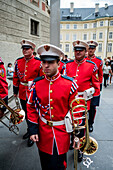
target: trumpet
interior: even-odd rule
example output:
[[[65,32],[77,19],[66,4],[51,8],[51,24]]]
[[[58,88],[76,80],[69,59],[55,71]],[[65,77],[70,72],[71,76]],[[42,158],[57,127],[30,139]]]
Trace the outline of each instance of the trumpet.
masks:
[[[3,99],[0,98],[0,103],[8,109],[8,110],[11,114],[10,115],[10,119],[6,114],[8,113],[6,113],[2,116],[5,116],[9,121],[9,127],[5,122],[4,123],[2,119],[0,119],[0,122],[4,124],[9,130],[17,135],[19,134],[19,127],[18,129],[17,124],[20,124],[25,118],[25,112],[24,111],[20,109],[18,98],[15,98],[16,106],[17,104],[17,109],[14,110],[5,103]]]
[[[74,142],[75,142],[77,147],[74,148],[74,165],[77,170],[77,160],[75,162],[75,159],[77,159],[77,153],[78,154],[77,150],[80,149],[81,152],[85,154],[83,155],[91,155],[95,153],[98,149],[98,145],[97,141],[93,138],[89,136],[88,118],[87,103],[87,101],[83,98],[77,98],[73,100],[70,105],[71,109],[72,116],[73,120],[73,126]],[[77,132],[79,133],[81,129],[86,129],[86,135],[79,139],[77,136]],[[83,120],[84,118],[85,122],[85,125],[80,126],[79,124],[79,120]],[[76,118],[76,114],[80,112],[83,113],[81,117]],[[80,104],[80,101],[84,102],[85,104],[86,105]],[[75,101],[77,105],[75,106],[73,106],[74,104]],[[79,108],[82,110],[76,111]],[[76,142],[77,140],[77,144]]]

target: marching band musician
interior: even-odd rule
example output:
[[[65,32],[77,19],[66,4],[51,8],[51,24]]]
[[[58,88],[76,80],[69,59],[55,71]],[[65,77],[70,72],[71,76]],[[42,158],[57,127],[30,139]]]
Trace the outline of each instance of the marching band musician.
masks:
[[[28,120],[29,124],[30,139],[36,142],[37,146],[38,146],[41,163],[42,169],[45,170],[65,170],[66,168],[66,153],[68,152],[70,144],[70,133],[67,132],[66,129],[65,121],[64,120],[67,114],[70,109],[70,104],[72,100],[76,98],[77,92],[77,86],[75,82],[74,82],[72,78],[62,75],[59,73],[58,68],[60,64],[60,57],[63,53],[61,49],[53,45],[49,44],[44,44],[46,45],[42,45],[38,48],[37,53],[39,54],[42,61],[42,65],[45,75],[42,76],[35,79],[31,89],[30,97],[29,97],[27,105]]]
[[[77,40],[79,41],[74,41],[73,44],[74,50],[75,60],[70,60],[72,61],[67,62],[65,70],[65,75],[69,76],[74,78],[78,86],[78,93],[79,97],[84,97],[84,92],[92,87],[94,87],[95,91],[93,95],[94,96],[95,104],[96,105],[98,105],[98,102],[100,94],[100,86],[98,78],[97,70],[97,66],[91,61],[87,61],[85,58],[85,54],[88,46],[87,43]],[[90,104],[91,100],[87,100],[87,109],[90,110]],[[80,132],[79,137],[83,137],[84,135],[84,133],[81,129],[81,134]],[[77,159],[81,161],[82,159],[82,153],[81,155],[79,151],[79,158],[81,159]],[[71,150],[73,147],[73,143],[71,143],[70,148]],[[80,126],[81,125],[85,122],[81,121],[83,122],[80,122]]]
[[[101,58],[95,56],[95,53],[94,55],[97,45],[98,47],[98,43],[94,41],[89,41],[87,42],[88,46],[88,57],[87,55],[86,60],[89,60],[93,62],[97,65],[98,71],[98,76],[100,84],[100,92],[102,89],[103,74],[103,72],[102,67],[103,69],[103,63]],[[93,126],[94,120],[96,113],[96,106],[91,102],[89,114],[89,132],[92,132],[93,130]]]
[[[39,76],[40,72],[40,66],[41,62],[38,57],[34,57],[33,53],[35,46],[35,45],[32,41],[28,40],[23,40],[20,42],[21,44],[22,51],[24,56],[20,58],[17,59],[15,63],[15,69],[13,79],[13,86],[14,96],[16,97],[19,91],[19,96],[22,108],[25,111],[26,115],[26,123],[27,121],[27,112],[26,105],[29,93],[29,87],[32,83],[32,82],[35,78]],[[29,147],[33,145],[34,142],[31,140],[30,139],[28,129],[27,132],[23,137],[23,139],[27,139],[28,137],[28,143],[27,143]]]
[[[4,100],[7,105],[8,103],[8,83],[6,81],[6,71],[4,65],[4,64],[1,58],[0,59],[0,98]],[[0,118],[2,118],[5,110],[7,109],[2,105],[0,105]]]

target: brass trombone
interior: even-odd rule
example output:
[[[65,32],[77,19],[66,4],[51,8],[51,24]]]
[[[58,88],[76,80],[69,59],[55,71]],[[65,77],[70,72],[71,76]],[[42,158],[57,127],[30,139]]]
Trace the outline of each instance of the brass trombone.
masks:
[[[9,126],[1,119],[0,118],[0,122],[6,126],[9,130],[17,135],[19,134],[19,129],[17,125],[18,124],[20,124],[25,118],[25,112],[24,111],[20,109],[19,102],[18,98],[15,98],[16,106],[17,109],[14,110],[7,105],[4,101],[4,100],[0,98],[0,104],[4,106],[8,109],[8,112],[12,113],[10,115],[10,119],[7,115],[7,113],[4,114],[3,117],[5,116],[8,120],[9,122]]]
[[[74,164],[75,170],[77,170],[77,161],[78,149],[86,155],[91,155],[95,153],[98,149],[98,145],[97,141],[93,138],[89,136],[88,118],[87,103],[87,101],[83,98],[77,98],[73,100],[70,105],[71,109],[72,116],[73,120],[73,125],[74,129],[73,131],[75,147],[74,150]],[[82,129],[86,129],[86,133],[85,136],[79,139],[76,132],[82,130]],[[85,125],[81,126],[79,125],[79,121],[80,119],[85,120]],[[75,117],[77,113],[79,113],[80,112],[85,114],[83,115],[82,116],[82,117],[77,118]],[[73,110],[77,109],[80,108],[83,110],[79,111],[75,111]],[[80,101],[84,102],[85,104],[86,105],[80,104]],[[77,105],[75,106],[73,106],[73,104],[75,101]]]

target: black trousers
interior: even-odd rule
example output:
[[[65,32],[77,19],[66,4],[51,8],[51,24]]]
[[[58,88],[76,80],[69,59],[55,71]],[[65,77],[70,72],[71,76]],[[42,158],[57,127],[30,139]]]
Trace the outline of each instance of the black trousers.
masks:
[[[94,120],[96,112],[96,106],[90,105],[89,116],[89,122],[88,120],[90,126],[91,125],[94,123]]]
[[[105,74],[103,75],[104,79],[104,86],[107,87],[107,82],[109,74]]]
[[[42,170],[64,170],[67,168],[65,167],[66,161],[66,153],[64,154],[58,155],[56,145],[54,145],[53,154],[53,155],[48,154],[39,150],[39,154],[41,163]]]

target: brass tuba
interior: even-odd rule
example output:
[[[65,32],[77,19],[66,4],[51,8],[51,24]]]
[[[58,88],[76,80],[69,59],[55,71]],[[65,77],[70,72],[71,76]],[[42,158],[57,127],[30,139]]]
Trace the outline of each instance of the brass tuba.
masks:
[[[76,137],[76,131],[80,131],[82,129],[86,129],[86,133],[84,137],[80,138],[80,144],[79,149],[86,155],[91,155],[95,153],[98,149],[98,145],[97,141],[93,138],[89,136],[88,118],[87,103],[84,98],[77,98],[73,100],[70,105],[71,107],[71,111],[73,119],[73,124],[74,128],[73,133],[74,133],[74,137]],[[73,111],[78,108],[82,108],[82,111],[80,111],[84,113],[85,114],[81,117],[79,118],[75,118],[73,117],[77,114],[75,113],[78,113],[77,111],[75,112]],[[85,124],[84,126],[80,126],[79,123],[75,123],[75,121],[78,122],[79,120],[80,119],[85,119]],[[85,103],[85,105],[80,105],[80,101],[84,101]],[[75,101],[78,105],[74,106],[74,107],[72,106]]]
[[[4,106],[8,109],[8,112],[12,113],[10,115],[10,119],[7,115],[7,114],[6,112],[3,116],[7,118],[9,121],[9,126],[1,119],[0,118],[0,122],[6,126],[9,130],[17,135],[19,134],[19,128],[15,125],[22,123],[25,118],[25,114],[24,110],[21,110],[19,104],[18,98],[15,98],[16,105],[16,109],[14,110],[5,103],[3,99],[0,98],[0,104]]]

